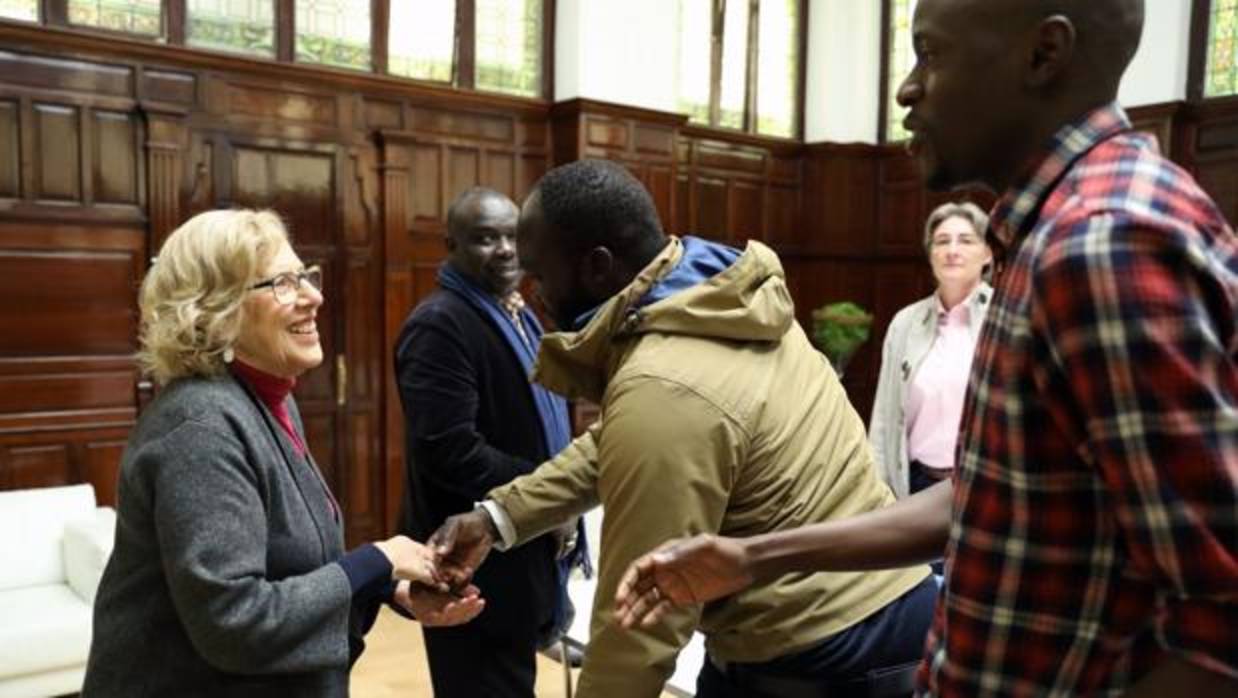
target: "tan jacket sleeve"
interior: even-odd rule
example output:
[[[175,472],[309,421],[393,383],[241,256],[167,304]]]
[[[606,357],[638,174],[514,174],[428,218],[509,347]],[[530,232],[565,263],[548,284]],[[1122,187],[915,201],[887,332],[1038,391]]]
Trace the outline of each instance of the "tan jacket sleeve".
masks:
[[[553,458],[537,467],[534,471],[490,492],[489,497],[501,506],[510,518],[516,530],[518,545],[567,523],[597,505],[597,457],[596,436],[601,427],[598,421]]]
[[[700,618],[700,607],[676,611],[654,629],[624,631],[613,619],[613,601],[618,582],[629,563],[670,538],[720,530],[737,470],[745,460],[748,438],[736,422],[706,398],[686,386],[659,379],[639,377],[611,389],[598,439],[598,488],[604,509],[599,580],[593,608],[591,636],[580,681],[579,697],[633,698],[658,696],[674,668],[676,656],[690,638]]]

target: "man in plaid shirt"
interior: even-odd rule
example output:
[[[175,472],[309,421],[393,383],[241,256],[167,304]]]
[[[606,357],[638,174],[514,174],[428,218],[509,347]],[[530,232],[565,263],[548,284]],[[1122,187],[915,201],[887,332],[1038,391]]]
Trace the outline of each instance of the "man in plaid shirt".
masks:
[[[953,488],[944,484],[867,516],[744,540],[704,537],[674,542],[635,563],[620,590],[619,615],[627,622],[654,622],[671,604],[709,601],[758,579],[798,569],[845,569],[909,563],[930,557],[948,537],[946,579],[921,669],[920,691],[933,696],[1147,695],[1238,696],[1238,242],[1216,207],[1190,176],[1158,154],[1154,139],[1135,132],[1115,101],[1119,80],[1137,46],[1143,19],[1142,0],[920,0],[912,27],[918,63],[898,92],[929,186],[941,188],[977,182],[1003,193],[992,215],[989,238],[999,264],[996,292],[973,363]]]

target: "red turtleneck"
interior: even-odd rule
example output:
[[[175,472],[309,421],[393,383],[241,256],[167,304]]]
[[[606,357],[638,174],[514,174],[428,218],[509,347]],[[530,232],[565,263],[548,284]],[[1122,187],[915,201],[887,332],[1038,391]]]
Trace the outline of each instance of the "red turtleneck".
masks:
[[[279,377],[247,364],[238,359],[229,364],[233,372],[253,388],[263,403],[275,418],[291,441],[298,455],[305,456],[307,448],[293,425],[286,401],[296,384],[296,379]]]

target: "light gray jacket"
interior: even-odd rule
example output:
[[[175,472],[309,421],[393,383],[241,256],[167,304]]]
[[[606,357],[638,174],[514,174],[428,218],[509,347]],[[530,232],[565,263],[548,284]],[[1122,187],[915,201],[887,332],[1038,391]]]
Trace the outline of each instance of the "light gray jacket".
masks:
[[[311,460],[297,455],[287,437],[266,408],[234,377],[186,379],[172,382],[144,412],[132,434],[121,464],[115,549],[102,578],[94,610],[94,634],[82,696],[86,698],[162,696],[348,696],[351,585],[341,565],[331,563],[342,555],[344,541],[324,484]],[[302,428],[294,405],[289,404],[297,429]]]
[[[935,339],[937,325],[936,298],[935,293],[901,309],[891,321],[884,340],[880,373],[869,426],[869,440],[877,467],[898,498],[906,497],[909,492],[909,460],[906,441],[906,424],[903,406],[905,393]],[[973,343],[977,340],[994,291],[987,283],[983,282],[969,298],[971,335]]]

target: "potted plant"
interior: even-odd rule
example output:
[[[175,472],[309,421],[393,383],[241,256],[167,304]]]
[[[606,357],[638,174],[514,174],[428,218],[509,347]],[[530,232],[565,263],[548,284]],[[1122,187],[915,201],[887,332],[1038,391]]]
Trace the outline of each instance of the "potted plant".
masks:
[[[840,379],[847,364],[858,349],[869,337],[872,324],[873,316],[855,303],[845,301],[827,304],[813,311],[812,316],[813,320],[812,339],[817,346],[828,358]]]

